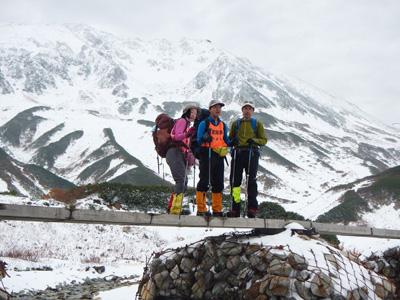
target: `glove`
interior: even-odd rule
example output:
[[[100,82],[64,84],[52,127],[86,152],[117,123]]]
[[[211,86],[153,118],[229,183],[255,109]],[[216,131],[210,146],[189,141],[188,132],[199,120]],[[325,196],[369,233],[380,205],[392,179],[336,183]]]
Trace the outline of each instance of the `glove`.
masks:
[[[206,132],[201,138],[202,141],[207,143],[211,143],[213,138]]]
[[[257,145],[257,143],[251,138],[250,137],[247,141],[248,144],[251,145]]]
[[[234,138],[231,140],[231,144],[229,144],[233,147],[234,147],[238,146],[239,142],[238,138]]]
[[[188,136],[196,134],[196,129],[193,127],[192,127],[188,129],[187,134]]]
[[[191,153],[193,152],[188,152],[188,158],[187,156],[188,162],[188,169],[195,164],[195,156]]]

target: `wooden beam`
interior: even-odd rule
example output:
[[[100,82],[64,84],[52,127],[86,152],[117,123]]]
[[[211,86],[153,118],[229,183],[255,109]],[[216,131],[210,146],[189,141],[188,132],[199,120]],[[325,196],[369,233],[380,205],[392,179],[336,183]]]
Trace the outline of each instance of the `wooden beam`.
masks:
[[[340,225],[336,224],[320,223],[306,221],[263,219],[207,217],[189,216],[182,215],[182,216],[163,214],[139,213],[112,211],[84,210],[72,209],[68,208],[35,206],[28,205],[0,204],[0,220],[52,222],[95,224],[126,225],[147,226],[193,227],[257,229],[270,229],[275,230],[282,229],[287,225],[291,223],[297,223],[307,229],[315,228],[321,234],[333,234],[338,235],[400,239],[400,231],[396,230]]]

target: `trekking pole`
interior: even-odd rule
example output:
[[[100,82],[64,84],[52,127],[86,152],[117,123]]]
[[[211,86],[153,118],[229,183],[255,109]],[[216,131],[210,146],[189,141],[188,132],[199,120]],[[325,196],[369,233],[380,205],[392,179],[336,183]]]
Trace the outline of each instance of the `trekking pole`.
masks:
[[[231,212],[233,209],[233,203],[234,199],[233,195],[234,181],[235,173],[236,159],[236,155],[237,151],[236,147],[231,148],[233,149],[234,153],[233,158],[233,162],[231,176],[231,183],[230,181],[231,187],[230,193],[231,207]],[[240,211],[239,214],[240,216]]]
[[[211,203],[212,201],[212,194],[211,190],[212,192],[211,181],[211,141],[209,144],[209,170],[208,170],[209,172],[208,181],[209,179],[208,184],[209,188],[208,191],[211,192],[210,199],[211,197]],[[208,211],[211,211],[209,202],[208,205]]]
[[[160,167],[161,165],[163,169],[162,172],[163,172],[162,175],[163,180],[165,180],[164,167],[164,165],[161,157],[161,160],[160,158],[157,154],[157,160],[158,170],[158,174],[160,174]]]
[[[245,205],[244,216],[245,218],[245,214],[248,209],[248,194],[249,176],[250,168],[252,152],[252,144],[250,144],[249,156],[247,172],[246,177],[246,188],[245,201]]]
[[[185,195],[187,189],[188,179],[187,177],[188,167],[189,158],[190,148],[192,140],[193,139],[189,138],[189,144],[187,146],[187,154],[185,167],[184,184],[184,192],[183,194]],[[180,204],[179,220],[182,212],[183,200],[184,197],[182,197],[181,206]]]
[[[189,153],[188,153],[185,166],[185,170],[184,183],[184,187],[186,187],[187,183],[187,173],[189,157]],[[181,202],[179,214],[179,220],[182,212],[183,200],[185,193],[183,193],[183,196]],[[183,190],[186,191],[186,190],[187,189]]]
[[[193,179],[193,189],[194,193],[192,201],[192,209],[194,213],[195,207],[195,201],[196,189],[195,182],[196,166],[196,159],[194,163]]]

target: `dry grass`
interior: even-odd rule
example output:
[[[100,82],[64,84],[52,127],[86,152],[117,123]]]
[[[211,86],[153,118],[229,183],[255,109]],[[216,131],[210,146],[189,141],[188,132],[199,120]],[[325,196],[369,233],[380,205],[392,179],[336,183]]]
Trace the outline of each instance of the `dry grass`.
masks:
[[[353,261],[357,263],[361,264],[360,256],[363,254],[356,249],[350,249],[344,250],[343,247],[340,247],[341,251],[344,255],[344,256]]]
[[[39,259],[39,253],[28,250],[25,250],[13,249],[11,250],[0,252],[0,256],[5,257],[21,259],[28,261],[37,262]]]
[[[86,264],[87,263],[94,263],[98,264],[101,263],[101,258],[97,256],[93,255],[90,255],[90,257],[86,257],[82,259],[81,258],[81,262]]]

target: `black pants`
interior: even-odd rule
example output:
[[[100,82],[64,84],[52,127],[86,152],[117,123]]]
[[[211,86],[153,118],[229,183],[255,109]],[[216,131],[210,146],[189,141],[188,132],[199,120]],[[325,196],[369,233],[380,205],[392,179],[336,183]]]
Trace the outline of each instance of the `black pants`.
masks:
[[[199,168],[200,172],[199,177],[199,181],[197,185],[197,191],[207,192],[209,188],[209,165],[210,163],[211,169],[211,188],[212,193],[221,193],[224,187],[224,158],[219,156],[218,154],[211,150],[211,159],[209,163],[209,149],[208,147],[201,147],[200,152],[200,159]]]
[[[248,198],[248,209],[258,209],[257,194],[258,196],[257,183],[257,175],[259,160],[260,155],[258,149],[253,149],[251,154],[250,163],[250,169],[248,168],[249,164],[249,158],[250,148],[236,148],[236,161],[234,161],[234,152],[232,157],[231,164],[230,183],[232,183],[232,175],[233,177],[233,187],[240,187],[243,177],[243,169],[246,174],[246,176],[249,169],[249,177],[247,196]],[[240,203],[233,202],[233,210],[240,212]]]

